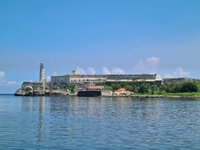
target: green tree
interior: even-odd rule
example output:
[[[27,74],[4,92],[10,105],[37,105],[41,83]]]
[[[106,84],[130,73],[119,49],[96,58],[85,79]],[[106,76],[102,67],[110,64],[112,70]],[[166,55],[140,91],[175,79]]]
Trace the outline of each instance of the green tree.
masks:
[[[66,84],[65,88],[68,90],[72,93],[76,92],[75,91],[75,84],[71,83],[67,83],[69,84]]]
[[[119,84],[121,83],[112,83],[111,86],[114,91],[119,90],[117,89],[121,88],[123,87]]]
[[[193,82],[187,82],[183,84],[180,90],[180,92],[197,92],[198,90],[197,84],[196,84]]]
[[[143,85],[141,85],[138,90],[138,93],[145,94],[143,93],[148,93],[149,92],[149,88],[147,86]]]

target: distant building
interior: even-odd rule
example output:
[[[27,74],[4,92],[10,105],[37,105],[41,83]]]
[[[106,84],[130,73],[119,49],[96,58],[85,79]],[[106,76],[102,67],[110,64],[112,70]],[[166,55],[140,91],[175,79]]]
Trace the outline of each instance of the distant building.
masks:
[[[64,85],[68,83],[77,83],[75,84],[84,83],[93,83],[110,82],[156,82],[156,74],[126,74],[120,75],[116,74],[106,75],[76,75],[73,71],[73,74],[71,75],[55,76],[51,76],[51,81],[50,83],[51,87],[60,86]]]

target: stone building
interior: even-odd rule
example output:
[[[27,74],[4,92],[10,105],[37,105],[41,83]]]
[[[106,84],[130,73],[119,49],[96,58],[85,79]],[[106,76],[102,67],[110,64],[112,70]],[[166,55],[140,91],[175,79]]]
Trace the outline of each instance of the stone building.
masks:
[[[51,87],[55,87],[59,86],[63,87],[62,86],[68,83],[74,83],[78,84],[83,83],[93,83],[110,82],[155,82],[156,80],[156,74],[132,74],[114,75],[116,74],[108,75],[81,75],[71,74],[73,75],[55,76],[51,76],[51,81],[50,83]]]

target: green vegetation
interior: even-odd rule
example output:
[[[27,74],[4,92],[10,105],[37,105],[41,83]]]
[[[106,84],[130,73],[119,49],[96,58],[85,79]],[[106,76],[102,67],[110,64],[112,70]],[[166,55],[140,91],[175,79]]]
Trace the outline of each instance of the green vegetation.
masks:
[[[191,82],[185,82],[183,83],[167,84],[166,83],[165,88],[166,92],[174,93],[178,93],[191,92],[198,92],[198,86],[197,84],[199,83]]]
[[[197,84],[190,82],[186,82],[188,83],[184,83],[181,87],[180,92],[197,92],[198,90]]]
[[[75,91],[75,86],[76,88],[75,84],[71,83],[69,83],[65,85],[65,89],[70,91],[70,93],[74,93]]]
[[[139,86],[139,87],[137,92],[142,94],[147,93],[149,93],[149,88],[147,86],[143,85]]]
[[[149,83],[135,82],[131,82],[127,83],[125,82],[122,82],[118,83],[102,83],[97,85],[104,85],[105,87],[106,88],[115,91],[120,88],[124,88],[134,93],[133,95],[138,96],[200,96],[200,83],[198,82],[189,82],[171,83],[167,83],[163,84],[157,83]]]

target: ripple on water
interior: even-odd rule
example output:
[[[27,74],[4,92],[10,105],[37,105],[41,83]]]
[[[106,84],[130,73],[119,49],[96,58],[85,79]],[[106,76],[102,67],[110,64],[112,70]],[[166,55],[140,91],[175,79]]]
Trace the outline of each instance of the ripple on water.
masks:
[[[198,149],[200,146],[200,100],[181,100],[159,99],[144,99],[122,98],[89,98],[67,97],[26,97],[0,96],[0,149],[57,149],[136,149]]]

